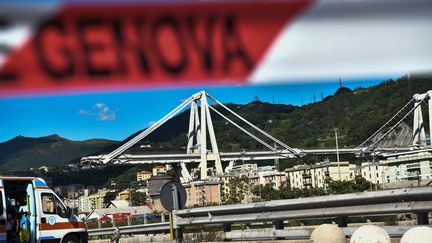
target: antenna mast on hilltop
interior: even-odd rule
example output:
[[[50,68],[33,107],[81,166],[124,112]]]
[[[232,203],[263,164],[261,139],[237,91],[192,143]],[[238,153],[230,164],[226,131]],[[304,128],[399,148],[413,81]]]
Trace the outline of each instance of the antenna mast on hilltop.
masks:
[[[339,78],[338,82],[339,84],[339,88],[340,88],[344,87],[342,85],[342,81],[340,77]]]

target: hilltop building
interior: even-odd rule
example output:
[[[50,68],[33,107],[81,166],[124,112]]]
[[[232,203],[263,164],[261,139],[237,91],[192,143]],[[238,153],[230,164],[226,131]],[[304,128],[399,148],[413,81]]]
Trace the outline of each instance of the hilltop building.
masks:
[[[153,176],[162,175],[166,173],[167,169],[167,167],[166,166],[160,165],[161,166],[157,166],[153,167],[152,172]]]
[[[140,181],[146,181],[151,178],[152,174],[153,176],[152,172],[147,171],[143,170],[145,171],[141,171],[137,172],[137,179],[138,183]]]
[[[125,189],[127,190],[124,190],[120,192],[117,193],[116,198],[118,200],[122,200],[126,201],[129,200],[130,193],[129,189]]]

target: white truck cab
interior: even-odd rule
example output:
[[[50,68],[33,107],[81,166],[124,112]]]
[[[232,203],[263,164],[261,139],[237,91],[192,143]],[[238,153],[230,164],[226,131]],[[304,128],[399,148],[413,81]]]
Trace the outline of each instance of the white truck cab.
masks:
[[[43,179],[34,177],[0,177],[0,243],[11,242],[47,243],[56,242],[63,243],[67,242],[76,243],[84,243],[88,241],[88,236],[85,223],[81,222],[50,188],[47,185]]]

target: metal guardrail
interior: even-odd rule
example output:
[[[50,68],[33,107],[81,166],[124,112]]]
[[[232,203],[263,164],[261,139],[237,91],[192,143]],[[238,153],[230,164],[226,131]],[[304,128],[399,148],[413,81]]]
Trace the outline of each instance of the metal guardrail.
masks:
[[[214,215],[210,213],[206,216],[195,216],[181,219],[176,223],[180,226],[185,226],[221,224],[246,223],[264,221],[289,220],[308,219],[316,219],[331,218],[355,216],[385,215],[405,213],[415,213],[432,211],[432,201],[422,201],[420,202],[404,202],[380,204],[374,204],[354,206],[348,206],[323,208],[307,209],[285,210],[270,212],[263,212],[240,214],[239,213],[230,215]]]
[[[252,203],[229,205],[205,207],[180,210],[176,211],[176,215],[185,219],[193,217],[213,215],[233,215],[253,213],[274,212],[278,211],[304,209],[310,209],[336,207],[350,207],[360,205],[368,205],[388,203],[419,201],[432,201],[432,187],[423,187],[421,188],[399,189],[356,193],[311,197],[305,198],[291,199]]]
[[[176,211],[176,225],[180,227],[191,227],[203,225],[224,225],[224,230],[228,232],[231,227],[225,227],[226,225],[256,222],[274,222],[277,230],[283,228],[283,220],[317,219],[330,218],[344,219],[338,221],[339,227],[346,227],[348,217],[355,216],[390,215],[409,213],[416,213],[418,216],[418,224],[429,224],[428,213],[432,211],[432,187],[423,187],[421,188],[399,189],[346,194],[282,200],[277,200],[265,202],[205,207],[180,210]],[[169,222],[122,226],[118,228],[120,234],[148,233],[169,232]],[[109,227],[111,228],[89,229],[88,231],[90,236],[113,234],[117,227]],[[389,228],[389,234],[391,235],[395,232],[404,233],[408,228],[394,226]],[[290,238],[289,234],[296,234],[295,231],[288,233],[279,233],[288,235],[281,235],[280,237]],[[345,228],[347,236],[354,228]],[[299,236],[303,236],[299,230]]]
[[[154,233],[169,232],[170,228],[169,227],[169,222],[163,222],[161,223],[155,223],[139,225],[122,226],[118,227],[103,228],[93,229],[88,229],[88,232],[89,236],[96,236],[112,234],[118,229],[119,234],[127,234],[150,233]]]

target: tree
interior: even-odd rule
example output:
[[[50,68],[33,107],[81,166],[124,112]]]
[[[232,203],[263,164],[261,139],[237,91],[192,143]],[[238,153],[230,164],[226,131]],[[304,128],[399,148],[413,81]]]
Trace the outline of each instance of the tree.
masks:
[[[177,175],[176,174],[175,170],[171,168],[167,170],[165,174],[174,178],[176,178]]]
[[[252,193],[265,201],[275,200],[280,199],[280,194],[278,190],[274,189],[272,185],[270,184],[265,184],[267,185],[260,186],[256,186],[252,189]]]
[[[131,206],[142,206],[146,205],[147,201],[147,198],[146,193],[132,190],[131,193]]]
[[[330,179],[327,180],[328,187],[327,189],[329,194],[340,194],[358,192],[362,192],[371,189],[371,183],[370,183],[363,178],[356,178],[356,179],[349,181],[334,181]]]
[[[289,185],[286,183],[284,183],[279,189],[279,194],[281,199],[290,199],[297,198],[302,196],[302,193],[300,189],[295,188],[291,189]]]
[[[364,178],[362,177],[358,177],[354,179],[355,183],[355,191],[360,192],[367,191],[372,189],[371,186],[373,185]]]
[[[244,175],[240,177],[233,177],[226,186],[229,188],[229,192],[227,194],[224,201],[225,204],[236,204],[240,203],[245,199],[246,195],[248,192],[249,185],[248,184],[249,180],[247,176]]]

